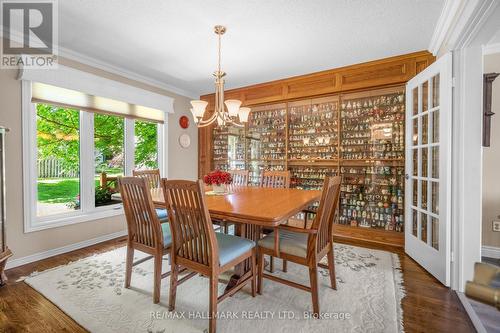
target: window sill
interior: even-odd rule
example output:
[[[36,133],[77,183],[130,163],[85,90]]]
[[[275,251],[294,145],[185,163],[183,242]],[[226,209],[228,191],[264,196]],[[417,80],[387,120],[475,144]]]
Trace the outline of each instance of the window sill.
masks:
[[[54,228],[66,226],[80,223],[85,222],[89,222],[101,219],[115,216],[124,215],[124,211],[122,205],[118,204],[119,205],[113,205],[102,207],[98,207],[91,212],[83,213],[79,213],[74,215],[66,216],[59,216],[52,219],[44,219],[43,221],[37,220],[31,221],[31,224],[26,225],[25,228],[24,233],[34,232]]]

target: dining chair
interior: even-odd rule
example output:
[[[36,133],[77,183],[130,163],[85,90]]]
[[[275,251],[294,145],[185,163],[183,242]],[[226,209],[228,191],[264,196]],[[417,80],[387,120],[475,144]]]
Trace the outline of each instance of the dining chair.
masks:
[[[133,170],[133,173],[132,171],[134,177],[138,177],[146,179],[150,188],[160,188],[161,186],[161,178],[159,169],[150,169],[146,170]]]
[[[133,170],[132,172],[133,176],[146,179],[151,189],[160,188],[161,186],[161,178],[159,169],[150,169],[146,170]],[[168,217],[166,209],[163,207],[156,207],[156,212],[159,218],[162,223],[168,221]]]
[[[316,216],[310,229],[306,229],[284,225],[275,228],[273,232],[258,242],[258,268],[259,272],[258,291],[261,295],[263,288],[263,277],[286,285],[310,292],[312,296],[313,310],[314,314],[319,315],[319,303],[317,269],[318,264],[324,267],[320,262],[323,257],[327,254],[331,288],[336,290],[336,283],[334,262],[333,231],[333,223],[339,200],[341,178],[337,176],[333,177],[326,176],[324,182],[320,204]],[[264,266],[263,259],[264,254],[272,255],[305,266],[309,267],[310,286],[303,285],[275,276],[263,273]]]
[[[229,170],[228,172],[230,173],[232,177],[232,181],[231,186],[248,186],[249,176],[249,170]],[[227,220],[223,220],[217,219],[212,221],[220,226],[222,231],[223,232],[227,234],[229,233],[229,226],[233,224]]]
[[[271,171],[266,170],[262,174],[260,181],[260,187],[281,188],[289,188],[291,175],[290,171]],[[274,273],[274,260],[273,256],[270,256],[269,272]],[[287,270],[287,264],[286,260],[282,260],[282,269],[285,273]],[[267,229],[263,229],[263,233],[268,233],[272,230]]]
[[[150,259],[154,259],[154,283],[153,302],[158,304],[160,297],[161,283],[161,279],[168,276],[170,272],[163,274],[161,273],[163,256],[169,253],[171,249],[172,241],[171,233],[169,223],[161,223],[155,211],[150,188],[146,179],[135,177],[119,177],[118,182],[126,217],[128,233],[126,263],[125,288],[129,288],[131,283],[132,267]],[[148,256],[133,263],[133,259],[135,249],[146,253],[151,256]]]
[[[231,174],[232,178],[232,185],[235,186],[248,186],[249,174],[249,170],[231,170],[227,171]]]
[[[173,247],[171,258],[172,271],[169,300],[169,311],[175,310],[176,290],[178,285],[184,278],[178,281],[179,265],[205,276],[209,277],[209,332],[214,333],[216,329],[216,322],[217,304],[226,298],[234,294],[247,284],[251,283],[252,296],[255,297],[257,285],[256,246],[252,240],[214,231],[208,209],[206,205],[202,181],[170,180],[163,179],[162,184],[172,229]],[[237,284],[218,297],[218,281],[220,274],[243,262],[251,258],[251,269],[242,276]]]
[[[283,188],[289,188],[290,184],[290,171],[263,171],[260,181],[260,187]]]

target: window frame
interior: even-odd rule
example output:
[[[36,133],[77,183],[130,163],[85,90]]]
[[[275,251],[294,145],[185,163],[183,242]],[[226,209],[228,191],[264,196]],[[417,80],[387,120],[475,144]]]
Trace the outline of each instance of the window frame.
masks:
[[[26,233],[101,219],[124,214],[122,204],[118,204],[96,207],[94,202],[95,190],[94,182],[95,172],[94,149],[94,113],[80,110],[80,182],[81,208],[77,211],[40,217],[37,216],[37,180],[38,176],[37,169],[37,119],[36,104],[31,101],[32,81],[22,80],[22,95],[23,181],[24,232]],[[125,158],[124,172],[126,176],[131,176],[134,168],[135,160],[134,127],[135,119],[125,118],[124,147]],[[158,160],[158,166],[163,177],[168,177],[167,159],[168,153],[168,145],[167,138],[168,128],[167,124],[168,112],[165,112],[165,122],[157,124],[158,138],[157,148]]]

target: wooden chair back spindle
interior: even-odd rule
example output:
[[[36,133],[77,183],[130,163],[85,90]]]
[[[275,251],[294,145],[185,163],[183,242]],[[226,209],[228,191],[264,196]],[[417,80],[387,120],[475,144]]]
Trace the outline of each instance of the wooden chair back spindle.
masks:
[[[260,187],[281,188],[289,188],[290,184],[290,171],[264,171],[261,178],[260,183]]]
[[[152,189],[161,187],[161,178],[159,169],[153,169],[149,170],[133,170],[133,176],[143,178],[147,180],[150,187]]]
[[[233,180],[232,183],[233,186],[248,186],[249,172],[249,170],[229,170],[231,171],[227,171],[231,174]]]
[[[170,219],[172,235],[174,240],[174,255],[204,266],[212,266],[218,263],[217,241],[208,210],[205,204],[203,185],[201,179],[196,182],[180,180],[173,180],[169,181],[163,178],[162,182],[168,213]]]
[[[316,234],[309,234],[308,247],[310,249],[315,248],[317,253],[324,251],[331,241],[333,229],[333,222],[339,201],[341,177],[337,176],[333,177],[326,176],[323,187],[322,194],[317,214],[313,222],[311,229],[319,230]]]
[[[140,244],[150,248],[163,248],[163,240],[160,222],[155,211],[149,186],[146,179],[135,177],[119,177],[118,181],[126,217],[129,237],[131,242]]]

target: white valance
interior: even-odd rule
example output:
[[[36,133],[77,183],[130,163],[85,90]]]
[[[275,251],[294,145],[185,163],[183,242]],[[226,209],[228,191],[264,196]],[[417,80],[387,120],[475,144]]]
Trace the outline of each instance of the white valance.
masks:
[[[128,117],[152,120],[158,122],[164,122],[166,113],[173,113],[173,98],[142,89],[62,65],[59,65],[57,69],[20,69],[19,79],[32,81],[32,96],[34,102],[42,102],[83,109],[89,111],[118,114]]]

